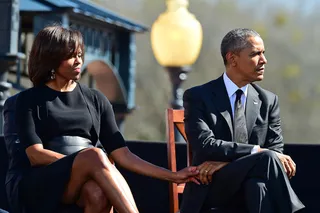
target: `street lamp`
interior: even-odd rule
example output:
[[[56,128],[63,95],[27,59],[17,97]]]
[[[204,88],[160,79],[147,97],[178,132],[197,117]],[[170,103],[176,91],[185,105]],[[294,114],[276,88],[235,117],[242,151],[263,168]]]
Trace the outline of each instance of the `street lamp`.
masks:
[[[180,84],[187,78],[187,74],[191,71],[191,65],[195,62],[199,55],[202,43],[203,34],[201,25],[194,15],[189,12],[187,8],[189,3],[188,0],[166,0],[167,10],[159,16],[152,26],[151,33],[151,43],[154,55],[160,65],[165,66],[168,72],[172,86],[172,94],[171,107],[174,109],[183,109],[183,99],[182,101],[183,91]],[[175,141],[181,141],[179,137],[179,139]]]

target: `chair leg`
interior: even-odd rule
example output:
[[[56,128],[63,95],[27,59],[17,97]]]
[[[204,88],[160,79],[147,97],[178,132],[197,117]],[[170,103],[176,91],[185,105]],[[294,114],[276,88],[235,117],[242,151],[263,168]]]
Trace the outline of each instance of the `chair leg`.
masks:
[[[170,205],[170,213],[174,213],[179,212],[179,200],[177,188],[177,184],[173,183],[169,183],[169,197],[170,201],[169,199]]]

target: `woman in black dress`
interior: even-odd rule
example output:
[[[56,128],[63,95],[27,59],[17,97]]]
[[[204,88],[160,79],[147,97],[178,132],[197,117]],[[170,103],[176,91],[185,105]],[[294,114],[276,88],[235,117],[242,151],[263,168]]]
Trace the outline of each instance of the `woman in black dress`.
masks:
[[[54,212],[61,202],[67,204],[76,204],[84,208],[84,213],[95,213],[108,212],[113,205],[119,213],[134,213],[138,212],[134,199],[126,182],[114,165],[109,161],[108,157],[112,158],[119,166],[140,174],[179,183],[190,181],[198,182],[194,177],[199,173],[195,167],[186,168],[175,173],[149,163],[136,156],[127,148],[123,137],[116,125],[111,104],[103,94],[98,91],[91,89],[77,83],[81,73],[81,68],[84,58],[84,45],[81,33],[75,30],[67,29],[60,26],[49,26],[40,31],[34,41],[29,59],[29,75],[34,87],[20,93],[16,103],[16,122],[19,139],[24,146],[31,165],[30,169],[22,175],[19,185],[19,192],[22,203],[28,213],[47,213]],[[105,151],[95,147],[100,141]]]

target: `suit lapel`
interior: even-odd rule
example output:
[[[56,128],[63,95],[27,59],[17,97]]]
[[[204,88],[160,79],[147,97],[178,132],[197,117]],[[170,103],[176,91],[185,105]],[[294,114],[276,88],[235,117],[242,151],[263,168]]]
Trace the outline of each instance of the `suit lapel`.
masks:
[[[213,88],[213,102],[222,116],[223,116],[227,123],[228,124],[232,139],[233,137],[233,131],[232,112],[230,102],[226,89],[225,85],[223,81],[223,76],[222,76],[216,80],[217,81],[212,82]]]
[[[250,141],[250,139],[251,133],[255,122],[259,113],[260,105],[261,107],[261,102],[258,96],[258,94],[254,88],[250,83],[248,86],[248,91],[246,103],[246,109],[245,113],[246,117],[246,124],[248,132],[248,137]]]

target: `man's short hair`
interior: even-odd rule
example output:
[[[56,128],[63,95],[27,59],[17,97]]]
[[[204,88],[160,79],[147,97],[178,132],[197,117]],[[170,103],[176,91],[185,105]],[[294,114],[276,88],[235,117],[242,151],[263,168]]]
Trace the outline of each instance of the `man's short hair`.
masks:
[[[251,46],[250,42],[248,42],[248,38],[250,37],[254,37],[258,36],[261,37],[257,32],[251,29],[243,28],[238,28],[230,31],[225,35],[221,43],[220,51],[225,65],[227,64],[226,54],[229,52],[239,53],[242,50],[246,48]]]

